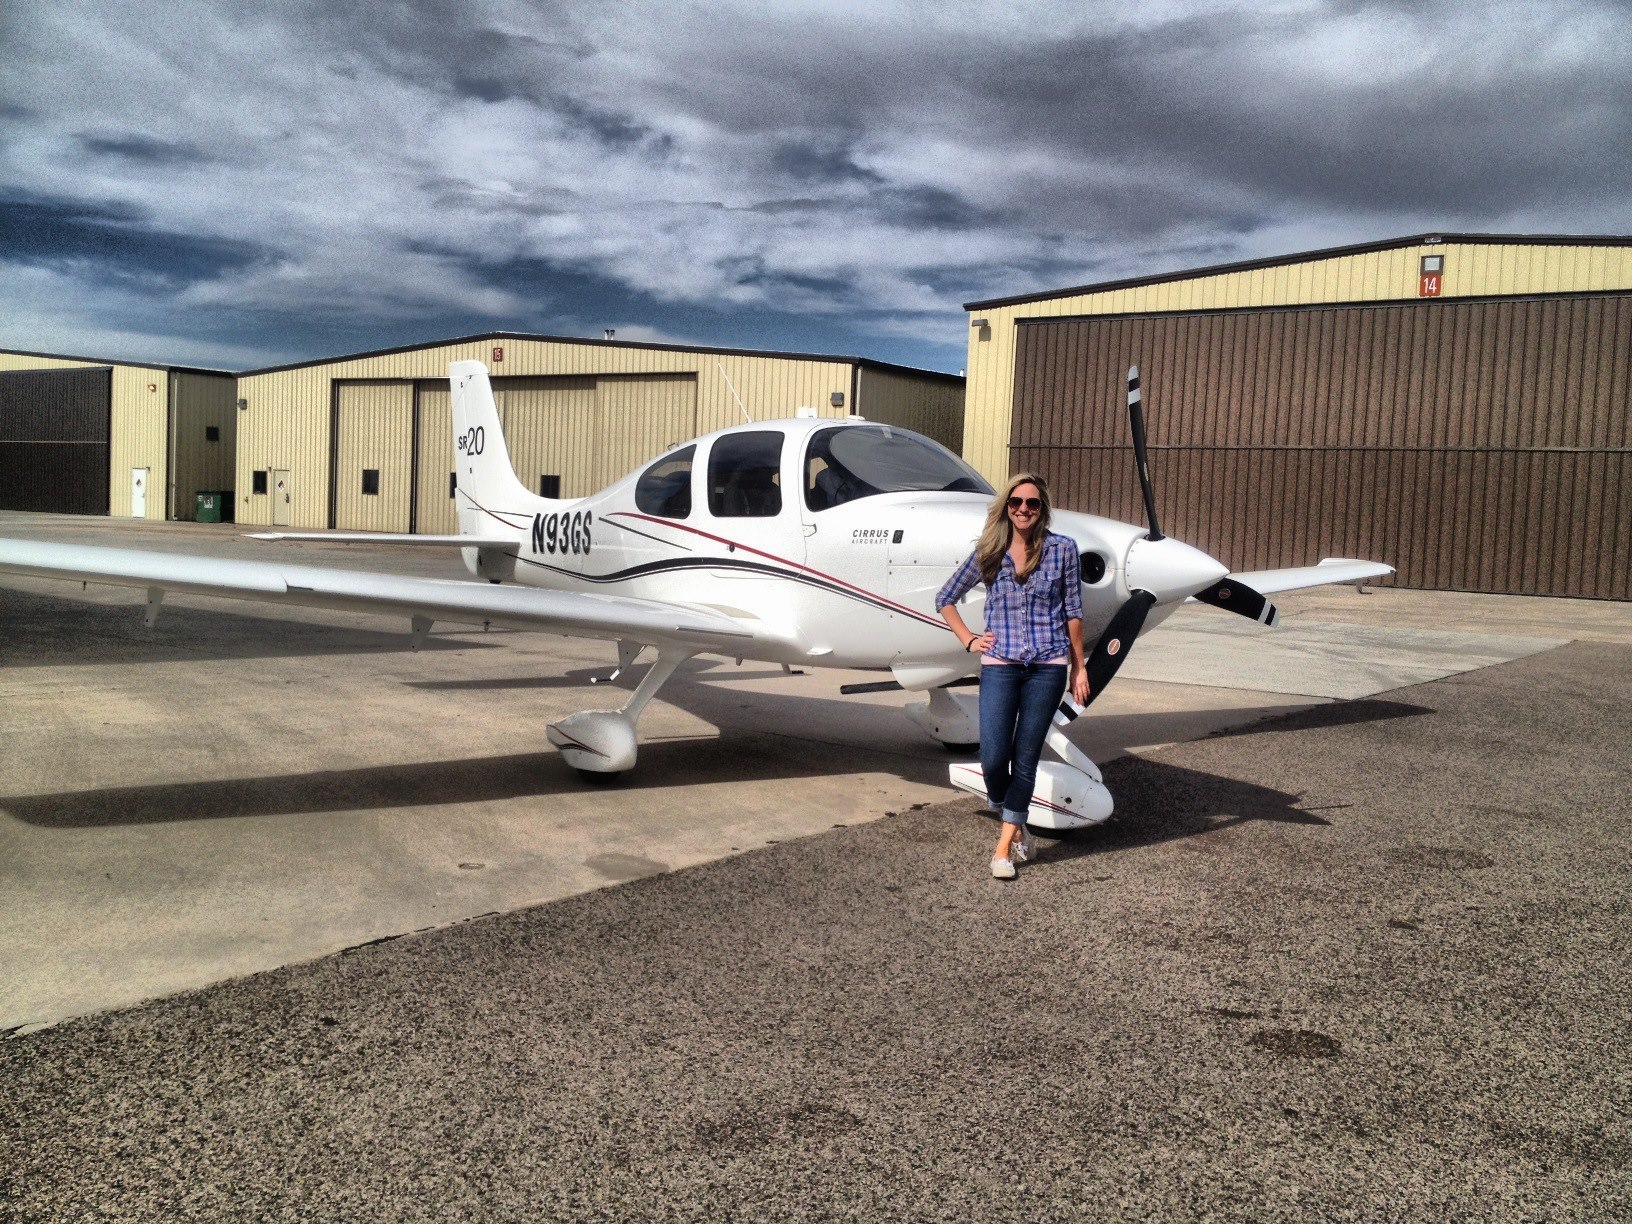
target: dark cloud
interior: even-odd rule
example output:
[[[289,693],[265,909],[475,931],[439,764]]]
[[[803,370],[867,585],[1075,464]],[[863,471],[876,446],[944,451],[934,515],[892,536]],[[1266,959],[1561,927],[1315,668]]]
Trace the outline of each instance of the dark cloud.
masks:
[[[972,230],[999,222],[995,210],[979,208],[958,194],[941,188],[924,186],[894,188],[883,194],[879,202],[881,214],[888,220],[909,227],[948,230]]]
[[[769,162],[772,172],[798,183],[844,183],[881,184],[885,181],[881,175],[856,165],[853,149],[831,139],[813,141],[807,138],[800,140],[780,140],[770,150]]]
[[[116,203],[89,205],[74,202],[0,198],[0,261],[53,265],[90,264],[108,274],[142,278],[156,285],[174,288],[241,269],[267,257],[267,251],[251,244],[148,229],[139,210]]]
[[[457,73],[451,79],[452,88],[462,96],[489,103],[506,101],[518,96],[511,86],[495,77]]]
[[[843,349],[866,351],[869,335],[956,369],[964,353],[960,302],[1419,232],[1423,229],[1607,233],[1632,228],[1632,17],[1622,2],[1333,0],[1261,8],[1192,0],[1157,7],[876,3],[581,6],[560,0],[401,0],[368,13],[282,0],[176,0],[150,21],[110,9],[96,22],[63,0],[41,0],[38,18],[8,26],[9,71],[0,80],[0,181],[13,185],[0,255],[33,265],[78,262],[116,276],[191,285],[225,275],[234,289],[188,295],[215,310],[249,309],[295,336],[301,312],[353,317],[370,335],[394,321],[446,318],[450,330],[624,326],[732,342],[722,329],[792,328],[770,346],[811,350],[849,326]]]
[[[541,101],[546,109],[552,111],[578,129],[592,134],[599,142],[612,148],[627,149],[639,146],[650,156],[661,157],[673,151],[676,143],[672,138],[630,115],[595,106],[561,94],[550,94]]]
[[[83,134],[78,137],[78,143],[88,153],[119,158],[156,166],[198,165],[213,160],[212,156],[189,144],[162,140],[140,135],[99,135]]]

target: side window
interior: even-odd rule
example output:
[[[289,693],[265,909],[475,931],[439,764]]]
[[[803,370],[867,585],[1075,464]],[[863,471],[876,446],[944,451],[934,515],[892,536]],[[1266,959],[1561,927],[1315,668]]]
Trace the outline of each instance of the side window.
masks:
[[[646,470],[637,481],[635,492],[636,505],[642,512],[663,517],[684,519],[689,516],[691,509],[691,478],[696,446],[689,445],[684,448],[659,460]]]
[[[809,446],[805,468],[805,503],[812,512],[819,512],[858,498],[875,494],[881,491],[859,479],[834,456],[831,444],[839,429],[830,429],[815,433]]]
[[[708,491],[710,513],[717,517],[773,517],[782,510],[782,492],[780,482],[780,463],[783,435],[780,431],[747,431],[720,436],[715,441],[710,452]]]

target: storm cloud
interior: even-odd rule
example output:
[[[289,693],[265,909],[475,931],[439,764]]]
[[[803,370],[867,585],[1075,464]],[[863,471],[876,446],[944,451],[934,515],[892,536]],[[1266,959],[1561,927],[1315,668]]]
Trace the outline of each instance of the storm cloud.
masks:
[[[297,3],[179,0],[160,9],[44,0],[4,29],[9,68],[0,81],[0,283],[6,284],[6,347],[242,366],[498,328],[596,336],[607,325],[648,338],[854,353],[949,370],[964,364],[962,301],[1422,232],[1625,233],[1632,229],[1632,23],[1625,4],[1169,3],[1073,6],[823,2],[605,6],[428,0],[342,11]]]

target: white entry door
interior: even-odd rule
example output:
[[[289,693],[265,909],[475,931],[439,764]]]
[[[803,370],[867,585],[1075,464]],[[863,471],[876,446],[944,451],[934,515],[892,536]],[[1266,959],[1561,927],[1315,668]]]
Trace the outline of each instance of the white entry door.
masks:
[[[131,517],[141,519],[147,518],[147,488],[150,472],[150,468],[131,468]]]
[[[273,526],[292,526],[292,512],[290,474],[288,470],[275,470],[271,471],[273,500],[272,519]]]

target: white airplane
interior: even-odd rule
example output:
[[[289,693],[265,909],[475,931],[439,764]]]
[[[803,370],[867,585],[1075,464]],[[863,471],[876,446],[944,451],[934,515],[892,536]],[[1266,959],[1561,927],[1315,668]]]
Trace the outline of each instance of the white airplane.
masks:
[[[150,626],[167,591],[407,616],[416,649],[435,622],[497,625],[614,641],[621,672],[649,648],[656,657],[622,709],[578,712],[545,729],[564,759],[588,779],[607,780],[635,766],[640,712],[681,663],[699,653],[792,666],[888,671],[891,680],[845,687],[845,692],[900,688],[929,694],[906,711],[927,733],[957,751],[978,744],[978,699],[954,689],[973,683],[979,667],[934,610],[934,595],[973,548],[994,490],[971,466],[928,438],[890,426],[809,416],[734,426],[675,447],[617,483],[583,499],[545,499],[525,489],[511,466],[485,365],[466,360],[450,364],[459,536],[364,533],[261,533],[254,538],[456,546],[481,583],[0,539],[0,572],[144,587]],[[1091,694],[1099,695],[1135,641],[1191,597],[1274,626],[1277,613],[1262,593],[1384,576],[1392,567],[1367,561],[1328,558],[1313,566],[1234,575],[1205,553],[1162,535],[1156,525],[1136,370],[1130,370],[1129,408],[1149,527],[1056,509],[1051,526],[1078,543]],[[1029,819],[1041,829],[1065,830],[1100,823],[1113,808],[1097,767],[1060,730],[1082,710],[1066,698],[1047,741],[1062,760],[1042,762]],[[953,785],[985,796],[979,764],[955,763],[948,770]],[[964,620],[977,624],[984,596],[979,587],[964,599]]]

